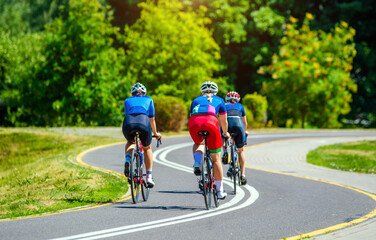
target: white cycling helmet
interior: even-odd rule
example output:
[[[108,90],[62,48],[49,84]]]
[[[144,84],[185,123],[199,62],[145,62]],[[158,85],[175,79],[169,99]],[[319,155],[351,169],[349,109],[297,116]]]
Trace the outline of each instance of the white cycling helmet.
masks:
[[[217,84],[211,81],[207,81],[202,84],[200,89],[202,93],[216,93],[218,92],[218,88]]]
[[[136,92],[141,91],[143,95],[146,95],[146,91],[147,92],[146,88],[143,84],[139,83],[136,83],[136,85],[135,83],[131,89],[131,92],[132,94]]]

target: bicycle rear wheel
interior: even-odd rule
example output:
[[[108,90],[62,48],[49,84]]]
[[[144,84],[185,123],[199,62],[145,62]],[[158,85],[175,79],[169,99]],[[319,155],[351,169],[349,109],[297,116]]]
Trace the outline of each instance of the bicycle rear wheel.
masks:
[[[217,207],[219,206],[219,201],[217,193],[217,189],[215,184],[214,182],[214,178],[213,176],[211,178],[212,188],[211,190],[213,194],[212,194],[213,196],[213,200],[216,208]]]
[[[141,178],[140,178],[142,182],[141,183],[141,191],[143,200],[146,201],[148,200],[150,190],[147,186],[146,179],[146,175],[145,166],[143,163],[140,168],[140,174]]]
[[[209,210],[211,206],[211,191],[210,187],[211,181],[209,173],[210,169],[210,164],[209,166],[208,160],[206,154],[203,154],[203,156],[201,164],[201,179],[203,186],[203,194],[205,202],[206,209],[208,209]],[[208,169],[208,165],[209,167],[209,172]]]
[[[132,156],[132,160],[130,166],[130,180],[131,190],[132,200],[134,204],[136,204],[138,200],[140,190],[139,171],[139,165],[138,154],[135,149],[134,151],[133,149]]]

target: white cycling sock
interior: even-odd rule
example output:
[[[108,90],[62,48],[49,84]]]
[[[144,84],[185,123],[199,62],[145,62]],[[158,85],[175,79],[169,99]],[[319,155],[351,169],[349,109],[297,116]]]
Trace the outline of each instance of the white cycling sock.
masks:
[[[220,181],[216,180],[215,181],[216,187],[218,192],[223,192],[223,182],[221,179]]]
[[[147,179],[151,179],[152,177],[152,170],[146,170],[146,177]]]
[[[196,152],[193,154],[195,162],[201,163],[202,153],[200,152]]]

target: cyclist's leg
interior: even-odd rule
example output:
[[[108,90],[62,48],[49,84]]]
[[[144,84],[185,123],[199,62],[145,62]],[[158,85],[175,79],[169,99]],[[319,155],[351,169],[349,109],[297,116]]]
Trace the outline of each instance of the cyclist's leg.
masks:
[[[222,179],[223,181],[223,172],[222,165],[220,161],[220,152],[215,152],[217,153],[211,153],[210,156],[211,156],[211,160],[213,167],[213,173],[215,180],[221,181]]]
[[[203,144],[203,139],[199,134],[198,136],[198,132],[204,130],[203,127],[203,123],[205,122],[205,118],[204,116],[194,115],[189,120],[188,124],[189,132],[191,137],[194,142],[192,149],[194,161],[193,170],[195,175],[197,176],[201,174],[200,166],[201,162],[202,155],[204,151],[205,148]]]
[[[131,133],[134,129],[133,122],[132,118],[134,117],[130,115],[127,115],[124,119],[122,127],[123,136],[126,138],[127,142],[125,146],[125,153],[130,155],[135,147],[134,140],[135,134]]]
[[[237,134],[236,139],[235,137],[235,142],[237,149],[240,167],[241,169],[241,175],[240,180],[242,185],[245,185],[247,182],[247,180],[245,176],[245,154],[244,150],[245,138],[245,134],[244,129],[242,123],[239,122],[236,128]]]
[[[239,156],[239,161],[241,168],[241,175],[243,175],[244,177],[245,171],[244,172],[245,166],[245,159],[244,148],[245,140],[244,136],[245,136],[244,130],[242,126],[237,126],[236,128],[236,132],[237,134],[235,138],[235,144],[237,148],[238,158]]]
[[[244,147],[236,149],[238,150],[239,163],[241,168],[241,175],[244,176],[245,176],[245,158]]]
[[[124,172],[125,176],[129,177],[129,165],[131,161],[131,156],[132,152],[135,147],[134,140],[135,135],[132,133],[133,129],[132,123],[132,117],[134,116],[127,115],[124,119],[122,127],[122,131],[124,136],[127,140],[127,142],[125,146],[125,155]]]
[[[225,138],[221,137],[222,143],[222,163],[224,164],[228,164],[228,154],[226,146],[226,140]],[[222,137],[222,135],[222,128],[220,128],[220,131]]]
[[[148,185],[148,187],[153,188],[155,184],[152,176],[153,158],[153,154],[152,152],[151,145],[147,145],[149,146],[143,146],[144,154],[144,159],[146,170],[146,181]]]
[[[209,150],[211,154],[211,158],[213,169],[213,173],[217,190],[218,198],[220,199],[224,199],[227,195],[228,194],[224,192],[223,185],[223,172],[222,165],[220,159],[220,154],[222,146],[222,142],[220,133],[217,121],[217,120],[213,115],[213,119],[212,117],[208,118],[207,125],[206,124],[209,134],[209,135],[207,139],[207,145]]]
[[[153,155],[151,147],[152,137],[152,133],[149,119],[147,115],[141,114],[143,115],[139,115],[138,120],[138,129],[140,133],[140,140],[143,146],[144,156],[144,160],[146,171],[146,182],[148,183],[148,187],[152,187],[155,185],[152,177],[153,159]]]

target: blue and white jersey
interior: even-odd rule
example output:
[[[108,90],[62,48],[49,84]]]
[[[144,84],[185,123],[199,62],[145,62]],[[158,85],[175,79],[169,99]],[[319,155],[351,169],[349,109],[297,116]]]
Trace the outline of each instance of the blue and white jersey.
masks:
[[[135,95],[137,96],[132,96],[128,98],[124,101],[124,109],[125,115],[129,115],[144,114],[148,116],[149,118],[153,118],[155,115],[155,110],[153,101],[151,97],[143,95]]]
[[[246,116],[244,108],[241,103],[235,102],[237,103],[232,103],[228,102],[227,104],[226,102],[227,116],[230,117],[238,117],[240,118]]]
[[[191,105],[190,114],[193,115],[197,114],[212,115],[216,116],[218,112],[219,115],[226,114],[226,109],[225,104],[223,99],[215,95],[208,98],[207,96],[200,96],[193,100],[193,101]]]

